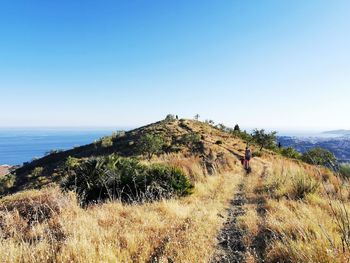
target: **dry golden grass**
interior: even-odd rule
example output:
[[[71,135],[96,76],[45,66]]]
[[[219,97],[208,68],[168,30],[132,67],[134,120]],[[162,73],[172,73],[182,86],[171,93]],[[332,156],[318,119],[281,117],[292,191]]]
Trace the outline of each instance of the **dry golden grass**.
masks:
[[[269,212],[266,221],[266,227],[276,236],[267,249],[267,258],[269,262],[346,262],[350,255],[348,251],[343,251],[340,232],[335,223],[332,215],[320,207],[308,203],[286,200],[279,201],[269,200]],[[349,204],[346,209],[350,209]]]
[[[194,155],[187,157],[180,153],[172,153],[170,154],[164,154],[160,156],[153,159],[155,162],[159,163],[163,163],[181,168],[187,175],[193,183],[200,182],[204,182],[207,178],[207,171],[206,171],[204,166],[203,165],[200,157]]]
[[[208,262],[215,248],[215,237],[224,219],[217,215],[224,212],[241,177],[230,172],[230,174],[210,176],[203,182],[197,183],[194,194],[188,197],[176,200],[171,200],[139,205],[126,205],[116,202],[92,206],[86,209],[79,207],[72,196],[63,195],[56,189],[48,189],[44,191],[29,191],[9,197],[2,201],[2,207],[11,207],[10,211],[2,210],[1,227],[9,234],[0,236],[0,253],[2,262],[146,262],[152,258],[157,258],[162,262]],[[48,207],[54,211],[44,215],[41,220],[31,221],[26,217],[16,210],[23,203],[30,203],[39,208],[35,210],[38,215],[43,207]],[[24,225],[27,232],[13,226]]]
[[[246,208],[246,214],[239,218],[240,227],[246,230],[245,242],[248,247],[246,262],[258,261],[253,242],[258,240],[259,233],[263,232],[267,241],[266,247],[261,252],[266,262],[349,262],[350,254],[350,247],[347,243],[350,239],[349,221],[350,203],[348,197],[348,183],[340,180],[331,172],[326,169],[308,165],[276,156],[265,156],[264,160],[253,159],[252,163],[254,174],[246,179],[246,193],[248,201]],[[311,191],[308,187],[311,182],[317,182],[317,187]],[[300,189],[305,191],[305,195],[300,195]],[[257,213],[265,209],[265,213]]]

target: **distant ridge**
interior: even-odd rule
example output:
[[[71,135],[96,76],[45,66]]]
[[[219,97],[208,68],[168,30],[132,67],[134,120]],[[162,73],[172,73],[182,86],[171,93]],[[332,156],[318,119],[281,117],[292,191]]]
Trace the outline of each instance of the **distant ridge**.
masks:
[[[323,132],[323,134],[330,134],[345,135],[350,135],[350,130],[340,129],[339,130],[335,130],[327,131]]]

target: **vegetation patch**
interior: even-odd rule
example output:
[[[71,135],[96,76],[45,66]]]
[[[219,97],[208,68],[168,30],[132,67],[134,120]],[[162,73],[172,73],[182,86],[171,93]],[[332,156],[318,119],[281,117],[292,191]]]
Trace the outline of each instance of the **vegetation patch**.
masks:
[[[320,183],[311,177],[307,175],[303,174],[298,174],[297,176],[293,178],[292,185],[293,186],[291,194],[294,199],[303,199],[307,196],[305,195],[316,193],[319,187]]]
[[[72,190],[77,193],[82,203],[86,204],[90,202],[107,200],[113,200],[118,199],[125,202],[142,202],[187,195],[191,193],[193,186],[183,171],[176,167],[158,164],[147,165],[141,164],[137,159],[120,157],[115,155],[105,157],[90,159],[81,163],[81,164],[70,168],[66,180],[62,183],[62,187],[67,190]]]
[[[146,155],[147,159],[150,161],[154,154],[155,155],[161,152],[162,149],[164,145],[164,140],[163,136],[159,135],[155,135],[150,133],[145,133],[147,134],[142,135],[138,142],[138,149],[140,153]]]
[[[332,153],[327,150],[317,147],[312,149],[311,149],[303,154],[302,156],[302,160],[307,163],[316,165],[320,165],[325,166],[331,168],[335,167],[337,161],[335,157]]]
[[[16,176],[14,174],[10,173],[2,177],[0,177],[0,196],[3,195],[7,194],[11,188],[15,185],[16,180]]]
[[[341,165],[340,166],[339,171],[342,176],[348,179],[350,179],[350,164],[343,164]]]

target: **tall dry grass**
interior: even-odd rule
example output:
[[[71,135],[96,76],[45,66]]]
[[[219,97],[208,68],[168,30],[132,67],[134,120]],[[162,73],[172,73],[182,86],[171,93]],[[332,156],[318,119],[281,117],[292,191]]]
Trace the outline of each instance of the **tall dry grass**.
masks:
[[[258,161],[254,164],[255,174],[247,179],[246,194],[249,201],[245,208],[247,212],[239,220],[240,225],[247,233],[245,238],[248,249],[248,259],[254,258],[256,263],[260,260],[254,250],[258,247],[260,254],[266,262],[350,262],[350,248],[347,243],[350,237],[350,227],[349,222],[350,202],[348,197],[349,185],[347,181],[340,180],[337,175],[326,169],[317,167],[275,156],[267,156],[262,163]],[[262,245],[261,232],[264,234],[266,244]],[[267,169],[266,161],[269,165]]]
[[[137,205],[127,205],[117,202],[95,205],[84,209],[78,206],[74,196],[62,194],[58,189],[49,189],[42,191],[29,191],[5,198],[0,201],[0,248],[1,262],[146,262],[150,261],[157,262],[207,262],[213,253],[216,241],[215,237],[224,219],[217,215],[225,213],[225,209],[228,205],[240,176],[232,173],[207,177],[203,182],[197,182],[193,195],[184,198]]]

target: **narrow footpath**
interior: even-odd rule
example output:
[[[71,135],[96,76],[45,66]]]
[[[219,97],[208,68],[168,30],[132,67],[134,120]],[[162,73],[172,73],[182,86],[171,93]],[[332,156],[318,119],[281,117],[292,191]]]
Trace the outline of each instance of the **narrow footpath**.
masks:
[[[245,214],[243,207],[243,205],[247,202],[244,191],[244,183],[245,185],[244,178],[241,183],[238,187],[238,189],[234,197],[228,210],[228,216],[227,220],[218,237],[218,249],[211,262],[213,263],[222,262],[228,263],[243,262],[246,249],[243,240],[244,234],[237,225],[237,218]]]

